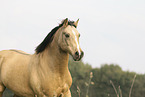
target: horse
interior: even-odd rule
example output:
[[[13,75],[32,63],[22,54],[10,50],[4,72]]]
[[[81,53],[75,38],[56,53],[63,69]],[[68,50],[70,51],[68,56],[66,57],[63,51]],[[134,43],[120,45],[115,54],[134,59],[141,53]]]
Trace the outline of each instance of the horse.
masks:
[[[71,55],[74,60],[74,61],[78,61],[83,57],[84,53],[80,47],[79,42],[80,33],[77,31],[77,27],[79,19],[76,21],[71,21],[66,18],[57,26],[51,30],[51,31],[40,44],[36,47],[35,52],[34,54],[29,54],[19,50],[6,50],[0,51],[0,97],[2,97],[2,95],[5,89],[6,88],[10,89],[14,94],[14,97],[71,97],[71,95],[70,88],[72,83],[72,79],[68,66],[69,55]]]

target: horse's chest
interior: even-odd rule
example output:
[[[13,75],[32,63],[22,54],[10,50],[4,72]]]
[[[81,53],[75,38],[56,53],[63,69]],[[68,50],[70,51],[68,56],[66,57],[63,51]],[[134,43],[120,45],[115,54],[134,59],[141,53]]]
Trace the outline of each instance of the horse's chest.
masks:
[[[51,96],[54,97],[59,97],[61,95],[65,94],[69,89],[71,85],[69,81],[64,81],[57,79],[54,81],[50,81],[50,83],[43,85],[43,93],[46,95],[50,96],[51,97]]]
[[[52,97],[59,97],[59,96],[64,94],[69,90],[69,86],[66,82],[66,84],[57,86],[53,85],[48,88],[49,87],[44,88],[43,91],[44,94],[49,96]]]

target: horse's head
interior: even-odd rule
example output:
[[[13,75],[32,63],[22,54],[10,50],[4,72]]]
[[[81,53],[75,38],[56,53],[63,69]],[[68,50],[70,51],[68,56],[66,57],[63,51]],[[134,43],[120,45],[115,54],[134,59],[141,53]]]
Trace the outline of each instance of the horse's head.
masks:
[[[66,52],[67,52],[72,56],[75,61],[78,61],[83,57],[84,53],[80,47],[79,42],[80,33],[78,32],[76,28],[79,20],[75,21],[77,22],[68,21],[67,17],[63,22],[62,25],[63,26],[59,29],[60,35],[59,33],[58,44],[60,48],[61,49]]]

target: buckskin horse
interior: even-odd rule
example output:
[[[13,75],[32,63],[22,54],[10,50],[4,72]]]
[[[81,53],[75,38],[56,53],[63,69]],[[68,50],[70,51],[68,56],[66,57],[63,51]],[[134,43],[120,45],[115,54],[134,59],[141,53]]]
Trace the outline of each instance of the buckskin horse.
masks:
[[[14,97],[71,97],[70,87],[71,87],[72,82],[72,78],[69,71],[68,66],[69,54],[72,56],[75,61],[79,61],[83,56],[84,54],[80,47],[79,42],[79,37],[80,35],[76,28],[79,20],[75,21],[69,21],[67,17],[66,19],[63,20],[61,24],[54,28],[36,48],[34,54],[28,54],[22,51],[18,50],[6,50],[0,51],[0,97],[2,97],[2,95],[6,87],[14,92]]]

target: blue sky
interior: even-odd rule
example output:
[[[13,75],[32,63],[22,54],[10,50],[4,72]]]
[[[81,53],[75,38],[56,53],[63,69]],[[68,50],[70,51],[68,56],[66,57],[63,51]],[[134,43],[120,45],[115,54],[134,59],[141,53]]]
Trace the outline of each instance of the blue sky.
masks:
[[[85,53],[83,61],[90,64],[94,67],[99,67],[103,64],[107,63],[108,64],[114,63],[120,66],[125,70],[134,71],[138,73],[145,73],[145,37],[145,0],[1,0],[0,3],[0,50],[7,49],[17,49],[22,50],[29,53],[34,53],[34,50],[36,47],[44,38],[50,31],[52,29],[60,23],[62,19],[67,17],[72,20],[80,19],[78,27],[78,31],[80,32],[81,36],[80,40],[80,44]]]

